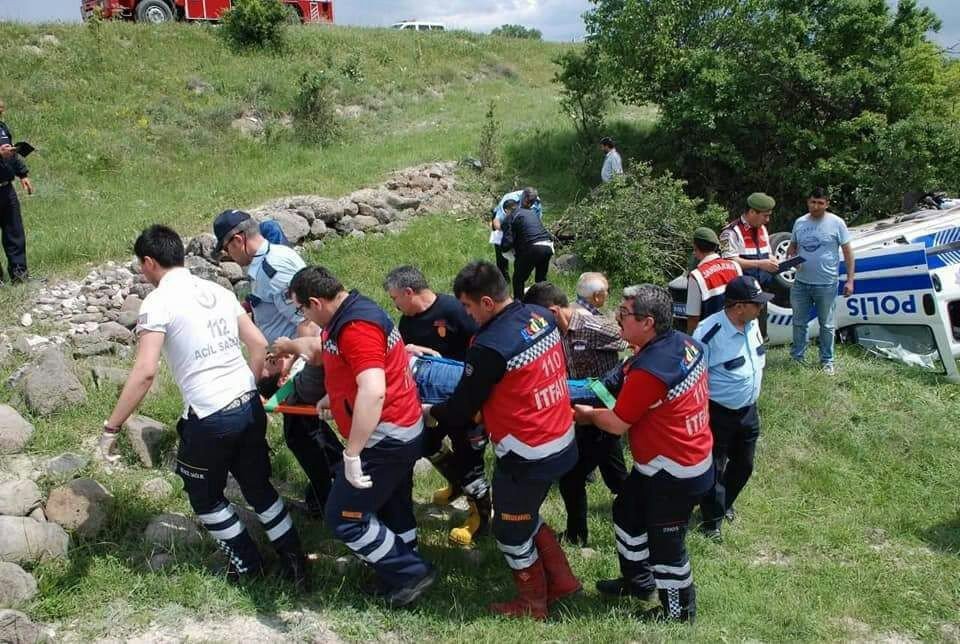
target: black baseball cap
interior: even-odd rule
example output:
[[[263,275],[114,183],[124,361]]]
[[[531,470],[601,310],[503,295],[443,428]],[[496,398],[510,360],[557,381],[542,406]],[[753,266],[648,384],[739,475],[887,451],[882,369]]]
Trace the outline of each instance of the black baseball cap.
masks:
[[[213,233],[217,241],[215,252],[221,252],[226,242],[235,234],[236,228],[252,218],[248,213],[237,210],[227,210],[220,213],[215,219],[213,225]]]
[[[772,300],[774,295],[763,291],[755,277],[749,276],[740,276],[728,282],[725,292],[725,300],[727,303],[748,302],[763,304]]]

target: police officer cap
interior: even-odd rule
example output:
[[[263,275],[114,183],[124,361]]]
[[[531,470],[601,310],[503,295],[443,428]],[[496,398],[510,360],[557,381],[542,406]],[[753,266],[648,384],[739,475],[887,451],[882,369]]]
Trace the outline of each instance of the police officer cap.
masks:
[[[227,210],[222,212],[215,218],[213,226],[213,233],[217,240],[216,251],[221,253],[224,245],[232,235],[238,226],[252,218],[249,214],[245,212],[237,210]]]
[[[769,211],[773,210],[776,204],[775,200],[767,194],[761,192],[757,192],[750,195],[747,199],[747,204],[749,208],[758,211]]]
[[[725,296],[725,301],[729,303],[746,302],[750,302],[762,304],[771,301],[775,295],[763,291],[755,277],[747,275],[737,277],[732,280],[726,285]]]
[[[708,227],[698,227],[693,234],[693,240],[708,243],[719,246],[719,239],[715,231]]]
[[[539,198],[538,192],[536,188],[528,187],[523,190],[521,199],[523,203],[531,203],[536,202]]]

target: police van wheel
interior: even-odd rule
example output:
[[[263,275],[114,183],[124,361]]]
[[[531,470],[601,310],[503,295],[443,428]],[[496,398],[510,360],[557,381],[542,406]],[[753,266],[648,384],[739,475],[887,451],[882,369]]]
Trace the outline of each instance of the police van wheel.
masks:
[[[143,0],[137,5],[136,12],[136,18],[137,22],[144,22],[154,24],[158,24],[173,21],[175,17],[171,6],[163,0]]]

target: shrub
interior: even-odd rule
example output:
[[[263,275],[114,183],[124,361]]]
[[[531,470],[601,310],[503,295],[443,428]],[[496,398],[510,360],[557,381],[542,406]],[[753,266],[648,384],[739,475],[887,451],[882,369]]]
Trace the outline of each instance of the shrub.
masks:
[[[339,70],[342,75],[351,81],[358,83],[362,83],[365,79],[363,70],[361,57],[358,52],[352,52],[340,66]]]
[[[270,49],[279,50],[284,47],[285,29],[289,21],[289,11],[280,0],[234,0],[232,8],[223,15],[221,33],[228,44],[233,50],[254,49]]]
[[[478,158],[483,168],[495,172],[499,163],[499,156],[500,134],[502,129],[502,125],[495,115],[495,105],[493,101],[490,101],[482,129],[480,135],[480,140],[478,148]]]
[[[327,145],[333,142],[340,136],[341,124],[336,112],[336,91],[333,79],[324,71],[306,72],[299,78],[298,89],[293,112],[294,124],[297,135],[303,140],[321,145]]]
[[[542,40],[542,35],[541,31],[533,28],[528,28],[521,25],[505,24],[500,27],[496,28],[491,31],[491,35],[497,37],[537,40]]]
[[[645,282],[665,283],[685,269],[690,252],[692,231],[699,226],[721,227],[725,218],[724,210],[714,205],[705,207],[702,201],[688,196],[684,191],[685,183],[667,174],[655,177],[649,164],[635,162],[627,173],[595,189],[586,200],[569,207],[558,224],[564,237],[572,235],[574,250],[586,267],[605,272],[611,280],[624,284]]]

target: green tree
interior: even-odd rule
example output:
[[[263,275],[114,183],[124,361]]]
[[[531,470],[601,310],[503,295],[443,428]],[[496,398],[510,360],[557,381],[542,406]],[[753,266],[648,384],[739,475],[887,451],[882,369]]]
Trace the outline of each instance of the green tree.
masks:
[[[913,0],[901,0],[895,10],[884,0],[594,0],[596,6],[586,17],[589,45],[597,51],[603,74],[620,99],[639,104],[656,103],[662,114],[657,133],[668,166],[687,181],[695,193],[737,209],[746,193],[761,189],[775,195],[781,204],[779,224],[802,212],[805,193],[812,185],[825,185],[834,193],[836,209],[872,218],[896,209],[903,191],[960,186],[960,136],[955,107],[958,75],[940,49],[925,36],[940,25],[936,15]]]
[[[290,14],[287,7],[279,0],[234,0],[232,8],[223,15],[221,34],[231,48],[238,51],[246,49],[269,49],[280,50],[284,47],[285,28],[289,21]]]
[[[505,24],[500,27],[496,28],[491,31],[491,35],[497,37],[542,40],[542,35],[541,31],[533,28],[528,28],[521,25]]]

